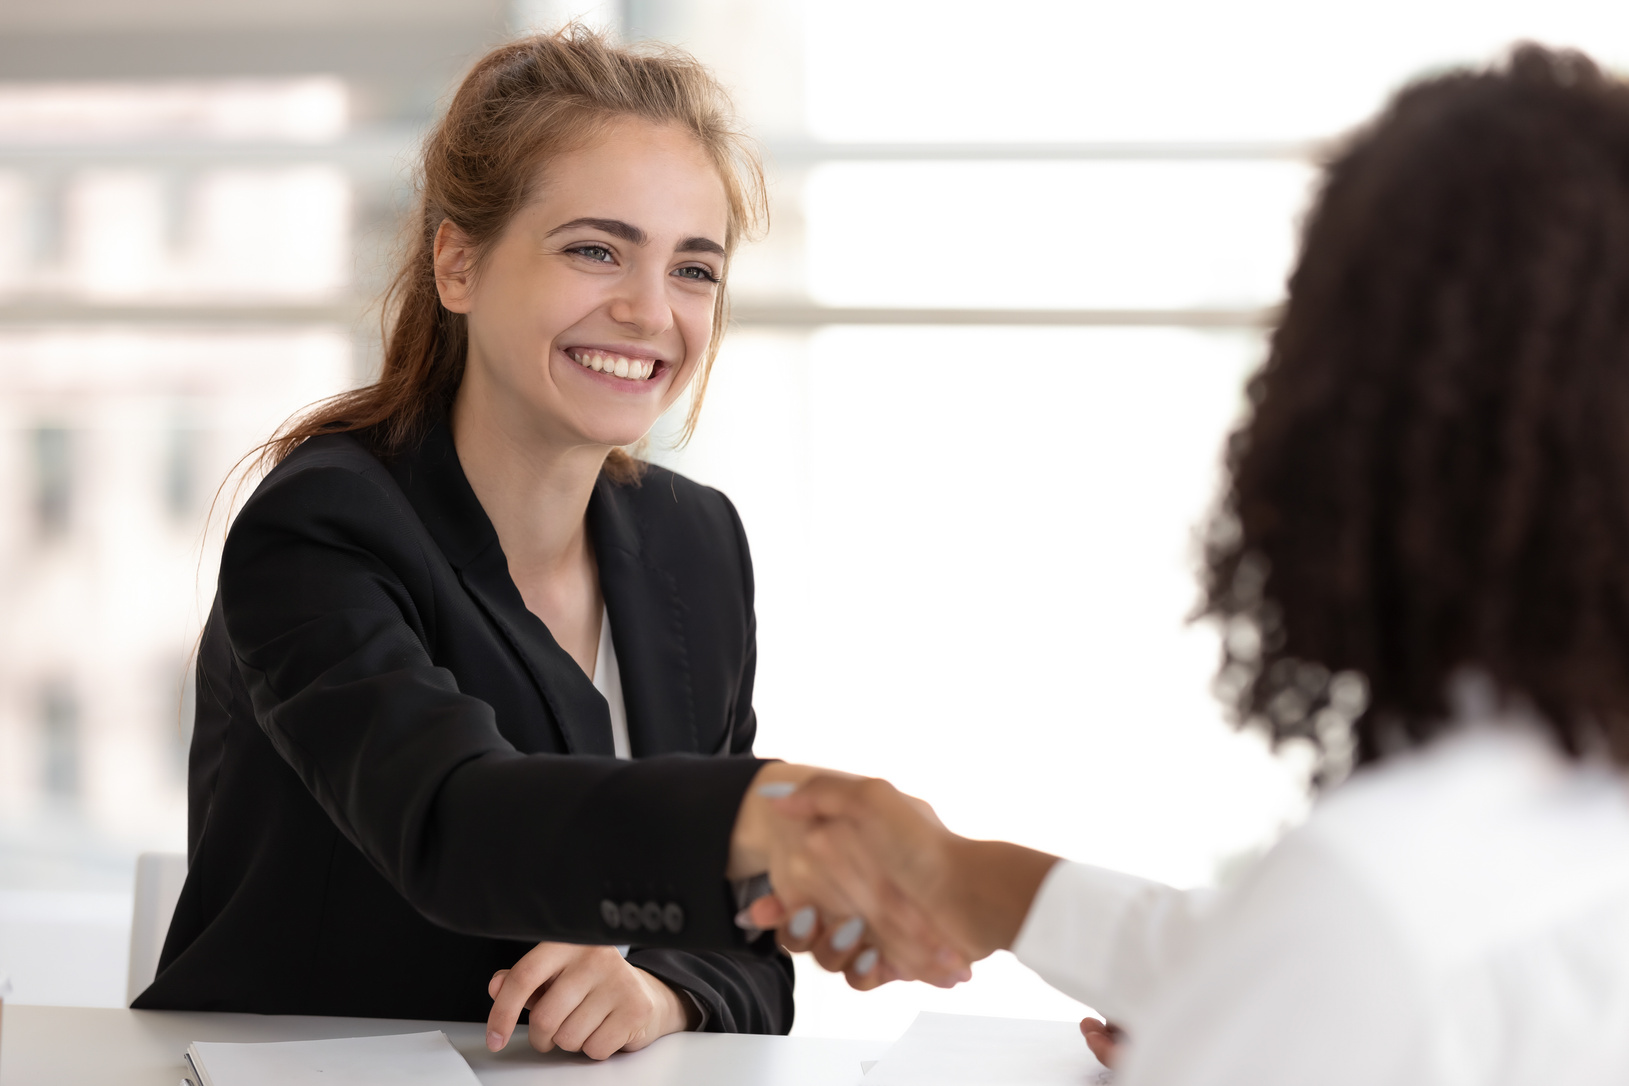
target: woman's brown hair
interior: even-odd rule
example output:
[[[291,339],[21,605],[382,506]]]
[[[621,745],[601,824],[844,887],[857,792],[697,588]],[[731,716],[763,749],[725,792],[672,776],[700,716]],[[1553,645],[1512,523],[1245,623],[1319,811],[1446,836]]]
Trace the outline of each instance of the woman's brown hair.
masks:
[[[632,118],[681,128],[693,135],[717,167],[727,195],[726,258],[767,219],[765,189],[760,162],[736,126],[727,96],[709,72],[689,55],[667,48],[620,49],[578,25],[556,33],[529,37],[498,47],[475,64],[423,145],[417,208],[403,259],[385,298],[382,320],[389,326],[378,380],[327,400],[287,423],[262,450],[265,462],[277,463],[306,439],[325,433],[362,430],[377,453],[389,457],[419,439],[428,425],[449,406],[462,378],[467,340],[465,317],[441,306],[433,266],[433,241],[443,220],[453,223],[473,242],[478,262],[533,194],[552,157],[584,146],[617,119]],[[695,379],[683,438],[692,434],[729,312],[722,286],[716,298],[711,344]],[[637,479],[640,463],[622,450],[614,450],[605,467],[614,478]]]
[[[1629,89],[1580,54],[1523,45],[1492,70],[1454,72],[1409,86],[1328,165],[1266,363],[1248,385],[1249,414],[1226,448],[1228,483],[1207,535],[1205,613],[1221,622],[1225,640],[1217,691],[1239,721],[1264,728],[1275,742],[1300,737],[1361,763],[1428,740],[1449,725],[1448,686],[1457,673],[1484,674],[1507,703],[1534,708],[1568,752],[1603,751],[1629,765]]]

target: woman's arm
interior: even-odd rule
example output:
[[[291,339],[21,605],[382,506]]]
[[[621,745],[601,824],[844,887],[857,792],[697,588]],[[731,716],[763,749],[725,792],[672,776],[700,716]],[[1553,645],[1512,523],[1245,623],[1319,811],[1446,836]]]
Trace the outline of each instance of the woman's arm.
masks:
[[[899,953],[899,942],[890,939],[890,892],[898,890],[972,960],[1008,948],[1055,987],[1103,1011],[1133,1030],[1143,1007],[1191,942],[1203,898],[1130,875],[1074,863],[1008,842],[968,840],[948,831],[925,803],[902,794],[885,781],[820,777],[804,782],[795,795],[776,804],[787,815],[810,826],[812,852],[829,859],[828,867],[851,900],[872,905],[858,909],[887,960]],[[796,950],[813,945],[821,958],[821,932],[796,940],[786,933],[784,916],[803,903],[782,892],[780,902],[764,904],[755,915],[761,924],[781,924],[785,941]],[[826,930],[842,918],[824,917]]]
[[[1084,864],[1060,861],[1047,873],[1008,949],[1052,986],[1100,1011],[1134,1034],[1155,996],[1191,948],[1209,897],[1206,893],[1182,891],[1150,880]]]
[[[633,947],[626,960],[658,978],[671,988],[693,999],[701,1013],[693,1028],[706,1032],[770,1034],[784,1035],[790,1031],[794,1012],[794,970],[790,957],[774,945],[773,935],[764,935],[755,947],[760,953],[753,956],[714,951],[696,951]]]
[[[1360,1086],[1373,1083],[1419,1086],[1458,1079],[1466,1053],[1430,1036],[1441,1020],[1435,1018],[1417,946],[1354,870],[1315,843],[1293,835],[1274,849],[1244,881],[1208,910],[1202,933],[1172,962],[1157,997],[1146,1000],[1129,1028],[1120,1069],[1125,1086],[1151,1082],[1176,1086],[1306,1086]],[[1491,1051],[1469,1053],[1492,1068],[1501,1057]],[[1441,1062],[1446,1051],[1456,1066],[1450,1071]],[[1563,1071],[1553,1081],[1576,1081]]]
[[[760,764],[749,758],[660,757],[636,761],[519,752],[499,733],[491,706],[460,691],[454,675],[433,665],[426,646],[433,624],[429,560],[419,549],[407,509],[387,476],[320,464],[268,481],[235,522],[223,556],[220,585],[228,636],[260,727],[337,826],[417,910],[444,927],[480,935],[717,948],[744,946],[725,875],[737,809]]]

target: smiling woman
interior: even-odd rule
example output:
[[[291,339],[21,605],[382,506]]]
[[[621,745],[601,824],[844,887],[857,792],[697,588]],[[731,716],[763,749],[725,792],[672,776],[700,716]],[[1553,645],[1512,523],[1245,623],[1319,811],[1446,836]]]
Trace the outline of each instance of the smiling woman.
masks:
[[[154,982],[139,1007],[484,1020],[497,1049],[529,1010],[531,1043],[604,1057],[682,1028],[784,1033],[791,1025],[791,966],[769,940],[750,944],[732,921],[737,908],[728,879],[764,872],[774,841],[750,782],[796,780],[808,770],[753,760],[755,636],[752,570],[741,523],[724,495],[642,463],[629,451],[688,387],[699,397],[718,347],[730,254],[763,216],[762,180],[710,75],[680,53],[631,53],[577,30],[507,44],[476,64],[425,146],[418,227],[391,292],[392,322],[380,379],[296,418],[264,450],[272,469],[231,527],[201,651],[189,797],[189,872]]]
[[[465,372],[454,410],[454,432],[471,413],[502,421],[505,434],[544,428],[557,437],[571,436],[585,448],[638,442],[714,355],[713,330],[728,252],[730,202],[715,165],[689,131],[639,118],[621,118],[603,125],[595,142],[553,157],[538,197],[521,209],[501,236],[483,253],[452,220],[439,223],[433,249],[440,299],[446,310],[464,316],[468,330]],[[592,213],[607,208],[619,209],[618,218]]]

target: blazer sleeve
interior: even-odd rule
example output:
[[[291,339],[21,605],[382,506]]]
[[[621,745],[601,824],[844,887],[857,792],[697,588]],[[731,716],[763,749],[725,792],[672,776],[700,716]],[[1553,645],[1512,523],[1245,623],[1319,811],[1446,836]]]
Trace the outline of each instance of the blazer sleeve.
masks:
[[[794,1018],[794,969],[791,957],[777,946],[773,934],[765,933],[754,945],[759,955],[664,950],[637,946],[628,953],[628,961],[663,980],[671,987],[688,993],[702,1011],[701,1030],[711,1032],[789,1034]],[[731,720],[729,752],[735,755],[751,755],[757,720],[752,703],[756,664],[755,589],[752,565],[744,529],[734,506],[720,493],[733,527],[740,558],[747,623],[747,640]]]
[[[672,988],[688,993],[702,1011],[701,1031],[726,1033],[789,1034],[794,1018],[794,968],[790,956],[776,945],[774,934],[765,933],[754,947],[762,953],[750,955],[711,951],[680,951],[636,946],[628,951],[627,962],[656,976]]]
[[[426,643],[434,605],[428,562],[404,503],[387,474],[319,463],[267,480],[233,524],[223,555],[219,586],[228,638],[259,726],[340,830],[418,911],[444,928],[489,937],[611,943],[628,938],[601,902],[656,901],[664,911],[663,931],[640,931],[640,940],[669,947],[735,949],[745,947],[724,875],[735,811],[759,763],[749,758],[656,757],[627,763],[610,758],[520,753],[501,736],[489,705],[460,691],[452,673],[433,664]]]

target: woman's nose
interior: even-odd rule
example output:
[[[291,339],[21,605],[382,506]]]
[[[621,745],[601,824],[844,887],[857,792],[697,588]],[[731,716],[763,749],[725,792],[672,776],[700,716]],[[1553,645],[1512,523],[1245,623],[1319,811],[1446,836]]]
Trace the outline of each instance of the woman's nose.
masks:
[[[672,310],[666,295],[665,273],[641,273],[624,278],[611,304],[610,315],[613,320],[634,330],[644,338],[666,332],[673,322]]]

